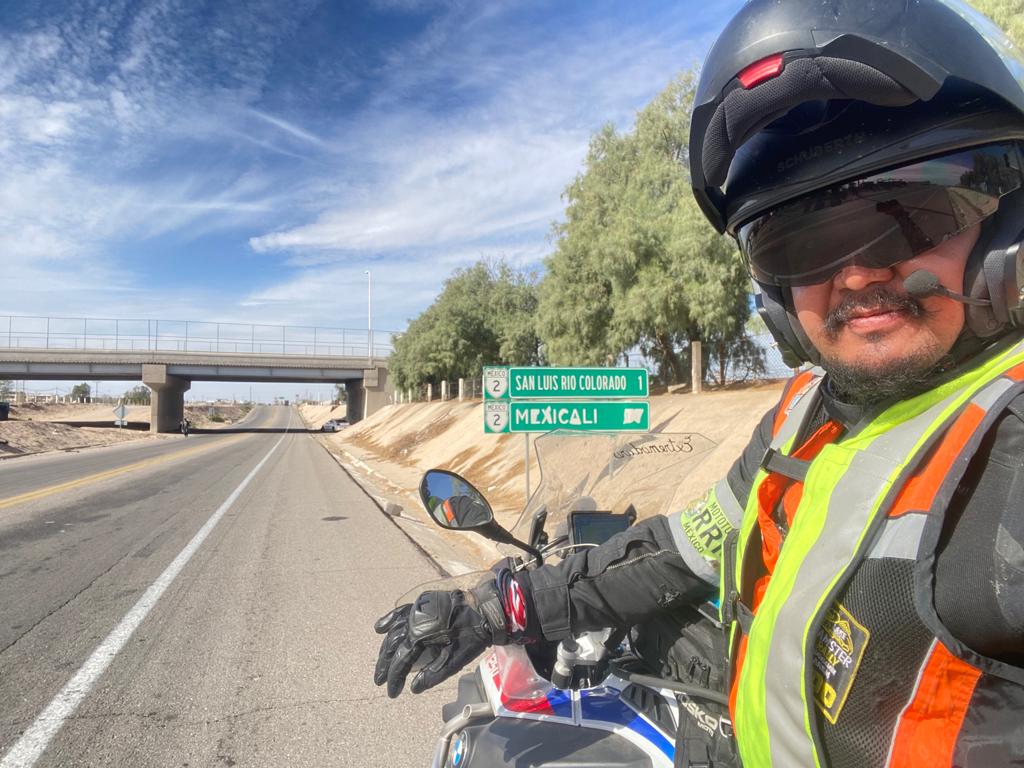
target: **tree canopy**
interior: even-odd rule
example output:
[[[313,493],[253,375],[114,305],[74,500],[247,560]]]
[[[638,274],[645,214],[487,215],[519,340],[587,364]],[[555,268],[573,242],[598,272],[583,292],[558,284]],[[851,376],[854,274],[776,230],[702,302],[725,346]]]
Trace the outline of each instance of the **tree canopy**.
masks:
[[[1024,0],[968,0],[970,4],[993,20],[996,24],[1006,31],[1011,40],[1019,47],[1024,49]]]
[[[445,282],[442,292],[431,306],[409,324],[407,331],[396,339],[389,365],[398,387],[478,376],[484,365],[495,364],[533,365],[539,362],[539,343],[533,321],[537,306],[537,282],[535,276],[518,272],[502,260],[494,262],[481,261],[471,267],[458,270]]]
[[[693,199],[686,167],[690,115],[697,78],[696,71],[681,72],[638,116],[632,129],[622,133],[609,123],[592,137],[583,169],[564,191],[565,217],[553,227],[554,252],[545,260],[546,273],[542,282],[517,272],[504,263],[481,263],[454,273],[433,305],[411,322],[407,332],[396,341],[391,366],[399,387],[479,374],[484,364],[609,365],[636,348],[657,367],[659,378],[668,384],[685,380],[689,366],[689,341],[702,340],[706,358],[714,359],[717,379],[723,384],[730,364],[763,371],[763,351],[749,340],[749,281],[734,241],[720,235],[707,223]],[[1012,41],[1024,49],[1024,0],[968,0],[1007,32]]]
[[[151,391],[149,387],[143,384],[139,384],[125,391],[122,397],[125,402],[140,404],[149,404],[151,401]]]
[[[695,72],[683,72],[638,115],[633,131],[620,134],[609,124],[592,138],[584,168],[564,193],[567,201],[565,221],[555,226],[555,251],[546,261],[547,272],[541,287],[538,327],[548,361],[557,364],[604,364],[637,347],[657,364],[662,378],[670,383],[683,380],[684,361],[677,350],[691,339],[721,344],[742,336],[749,309],[749,283],[736,246],[707,223],[694,201],[686,169],[689,118],[696,81]]]

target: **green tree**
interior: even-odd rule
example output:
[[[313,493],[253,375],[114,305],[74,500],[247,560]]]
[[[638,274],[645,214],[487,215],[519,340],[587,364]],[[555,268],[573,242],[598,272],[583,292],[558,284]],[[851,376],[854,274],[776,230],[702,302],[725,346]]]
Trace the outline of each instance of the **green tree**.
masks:
[[[608,364],[636,346],[657,365],[660,378],[670,384],[688,379],[686,353],[677,351],[691,340],[702,340],[708,352],[727,360],[736,340],[744,336],[744,324],[749,314],[749,283],[739,254],[732,241],[718,234],[706,221],[694,202],[686,169],[689,118],[696,81],[695,72],[683,72],[638,115],[633,131],[622,133],[607,125],[592,138],[583,172],[567,187],[565,220],[554,227],[555,251],[546,261],[547,273],[541,288],[538,327],[548,361],[558,364]]]
[[[8,380],[0,379],[0,401],[5,401],[12,397],[14,393],[13,385],[12,381]]]
[[[150,404],[151,400],[151,390],[147,386],[140,384],[125,391],[123,395],[123,402],[137,404]]]
[[[83,382],[75,385],[71,390],[70,395],[73,399],[89,399],[91,392],[91,388],[87,383]]]
[[[1020,48],[1024,49],[1024,0],[969,0],[970,4],[993,20],[996,24],[1006,31],[1011,40]]]
[[[405,333],[396,339],[388,367],[399,388],[479,375],[482,367],[489,364],[533,364],[539,361],[539,341],[533,324],[538,301],[536,277],[518,272],[502,260],[494,262],[481,261],[471,267],[458,270],[445,282],[443,290],[433,304],[410,323]]]

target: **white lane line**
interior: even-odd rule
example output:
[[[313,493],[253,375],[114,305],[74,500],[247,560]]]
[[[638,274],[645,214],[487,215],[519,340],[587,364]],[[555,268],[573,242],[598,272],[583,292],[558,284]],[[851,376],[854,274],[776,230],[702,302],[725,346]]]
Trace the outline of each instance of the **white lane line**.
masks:
[[[13,746],[0,763],[0,768],[31,768],[66,721],[72,714],[172,582],[189,561],[218,522],[287,436],[291,422],[291,409],[285,433],[214,513],[174,560],[148,589],[129,612],[86,661],[79,670]]]

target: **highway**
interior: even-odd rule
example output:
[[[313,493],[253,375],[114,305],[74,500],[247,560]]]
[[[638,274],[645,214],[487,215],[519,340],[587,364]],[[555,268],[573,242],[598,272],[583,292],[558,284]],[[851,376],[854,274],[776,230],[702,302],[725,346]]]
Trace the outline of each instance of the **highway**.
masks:
[[[258,406],[237,430],[0,461],[0,768],[39,766],[427,766],[440,724],[440,705],[453,697],[454,685],[392,701],[371,683],[379,639],[371,624],[400,595],[438,574],[304,428],[294,408]]]

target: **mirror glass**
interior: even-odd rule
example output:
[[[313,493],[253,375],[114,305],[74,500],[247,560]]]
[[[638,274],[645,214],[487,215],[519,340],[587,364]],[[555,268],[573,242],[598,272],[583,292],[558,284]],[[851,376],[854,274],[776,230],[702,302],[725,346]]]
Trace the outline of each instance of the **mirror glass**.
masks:
[[[442,470],[430,470],[425,474],[420,487],[420,495],[426,509],[440,526],[450,529],[472,529],[493,521],[493,513],[486,499],[467,481],[459,475]]]

